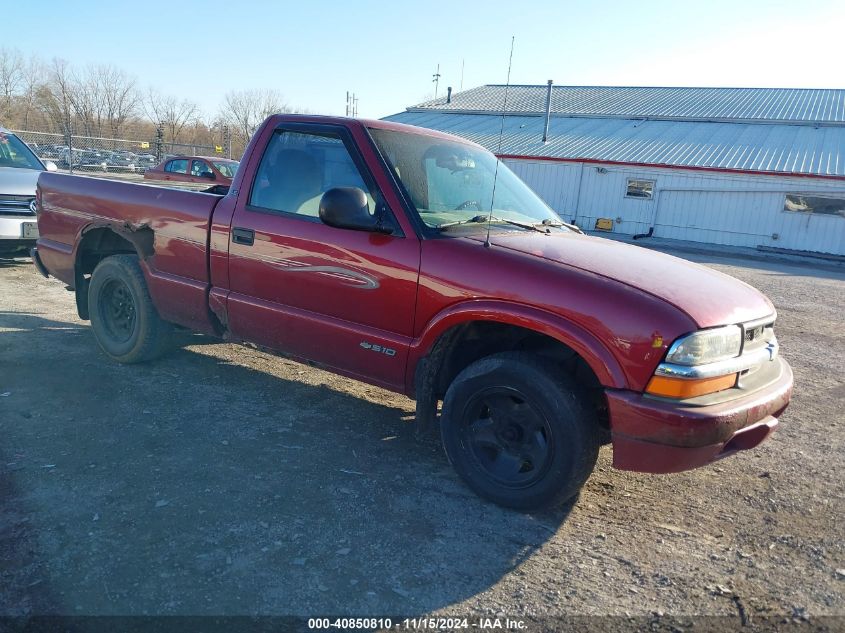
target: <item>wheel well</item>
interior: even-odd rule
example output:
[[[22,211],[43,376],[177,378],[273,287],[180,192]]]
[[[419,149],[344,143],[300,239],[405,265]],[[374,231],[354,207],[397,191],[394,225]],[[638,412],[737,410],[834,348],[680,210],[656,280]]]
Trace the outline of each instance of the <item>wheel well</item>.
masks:
[[[150,236],[146,236],[137,232],[132,234],[132,239],[119,233],[110,227],[99,227],[84,232],[76,255],[74,288],[76,296],[77,311],[81,319],[88,319],[90,314],[88,303],[88,287],[91,275],[99,262],[112,255],[123,254],[137,254],[144,251],[144,247],[147,241],[151,242],[152,232],[148,229]]]
[[[106,257],[117,254],[137,254],[136,246],[128,239],[109,228],[99,228],[88,231],[84,235],[77,252],[76,269],[83,274],[90,275],[98,263]]]
[[[489,321],[473,321],[455,326],[441,335],[419,369],[416,383],[418,408],[427,409],[430,413],[435,410],[437,401],[442,400],[450,384],[463,369],[479,359],[499,352],[518,351],[533,353],[553,360],[583,388],[588,402],[596,412],[596,418],[600,426],[609,432],[609,420],[603,386],[587,362],[569,346],[547,335],[523,327]]]

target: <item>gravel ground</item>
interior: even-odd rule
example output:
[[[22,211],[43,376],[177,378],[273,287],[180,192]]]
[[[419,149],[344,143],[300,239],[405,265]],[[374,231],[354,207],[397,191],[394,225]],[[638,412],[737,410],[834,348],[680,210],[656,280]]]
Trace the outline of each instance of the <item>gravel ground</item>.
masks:
[[[0,261],[0,615],[67,614],[334,614],[506,614],[536,620],[549,615],[724,615],[734,623],[774,616],[796,619],[845,614],[845,445],[845,273],[842,268],[695,254],[687,257],[738,277],[763,290],[779,308],[778,338],[796,374],[796,394],[778,432],[760,448],[699,470],[665,477],[613,471],[610,447],[603,447],[596,470],[575,504],[531,516],[508,511],[479,500],[456,478],[438,444],[413,439],[413,406],[408,399],[246,347],[186,334],[180,350],[154,364],[120,367],[98,352],[88,325],[75,317],[72,297],[57,281],[40,278],[26,259]]]

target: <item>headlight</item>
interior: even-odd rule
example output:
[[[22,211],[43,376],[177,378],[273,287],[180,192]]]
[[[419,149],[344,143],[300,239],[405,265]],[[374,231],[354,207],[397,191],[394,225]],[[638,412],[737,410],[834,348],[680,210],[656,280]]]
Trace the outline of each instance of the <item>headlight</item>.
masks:
[[[742,329],[736,325],[699,331],[677,340],[671,347],[666,358],[666,362],[689,366],[707,364],[735,357],[740,354],[742,341]]]

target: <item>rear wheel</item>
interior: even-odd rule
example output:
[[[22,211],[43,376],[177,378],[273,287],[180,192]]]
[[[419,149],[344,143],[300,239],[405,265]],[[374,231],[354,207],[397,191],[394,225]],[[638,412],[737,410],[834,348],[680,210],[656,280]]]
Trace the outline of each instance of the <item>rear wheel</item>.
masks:
[[[88,291],[88,304],[93,332],[100,347],[110,358],[122,363],[136,363],[154,359],[169,350],[172,334],[172,326],[160,318],[152,302],[137,256],[133,255],[115,255],[103,259],[96,267],[91,278]]]
[[[559,366],[549,360],[529,354],[507,352],[484,358],[470,365],[457,376],[445,395],[441,425],[444,448],[455,470],[476,493],[500,505],[526,511],[565,501],[577,494],[592,471],[596,461],[600,442],[600,430],[594,415],[582,399],[576,383],[567,377]]]

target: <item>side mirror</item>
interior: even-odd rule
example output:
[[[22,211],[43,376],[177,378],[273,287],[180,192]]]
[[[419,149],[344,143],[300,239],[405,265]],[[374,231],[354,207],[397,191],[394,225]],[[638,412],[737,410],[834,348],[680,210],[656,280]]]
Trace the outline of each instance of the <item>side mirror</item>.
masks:
[[[319,216],[322,222],[332,227],[363,231],[380,232],[379,218],[370,213],[367,196],[362,190],[356,187],[338,187],[330,189],[323,194],[319,206]]]
[[[58,171],[58,168],[56,164],[52,161],[45,161],[44,163],[46,170],[50,172],[54,172]]]

